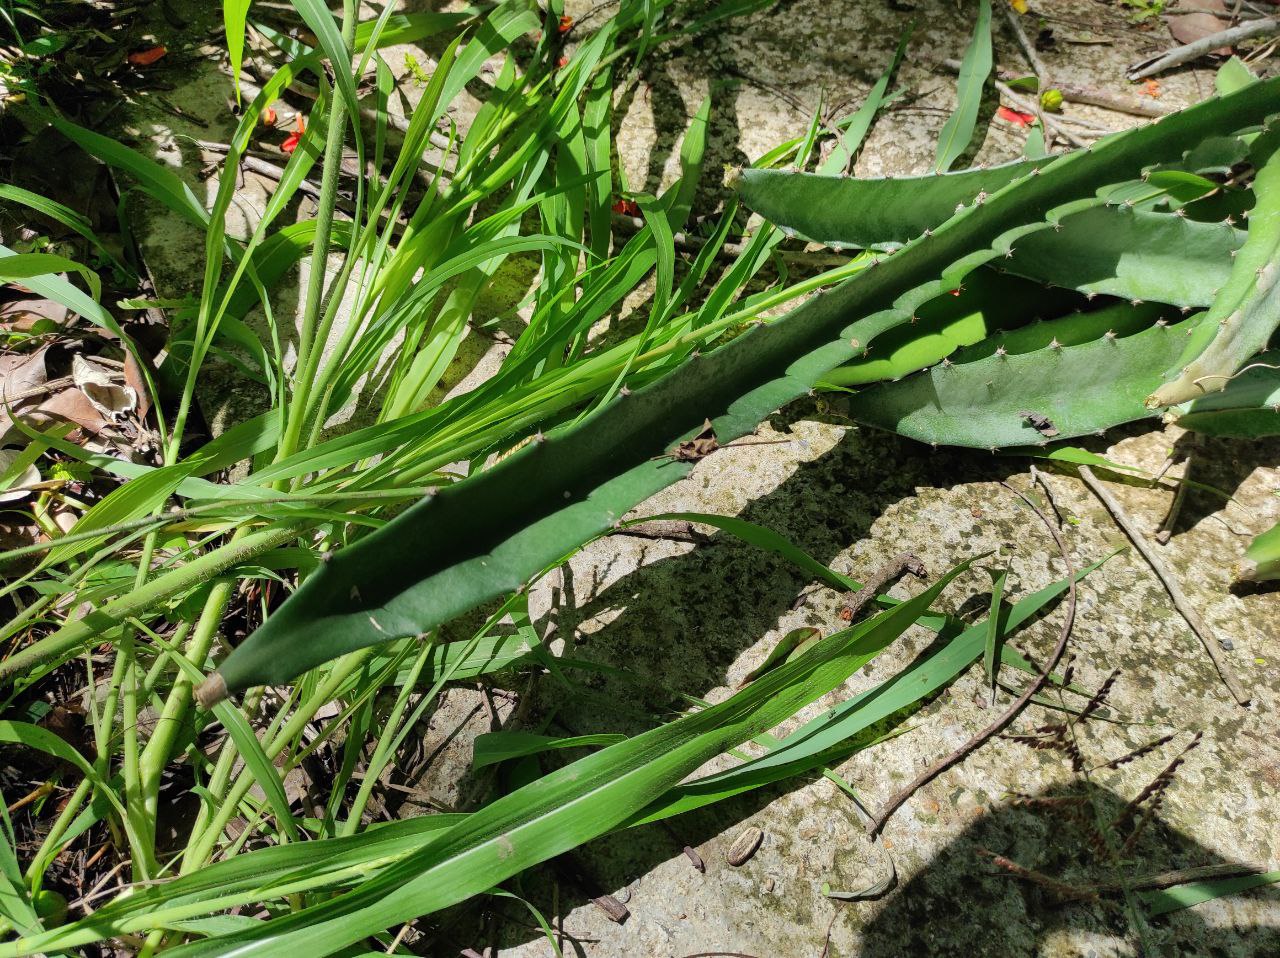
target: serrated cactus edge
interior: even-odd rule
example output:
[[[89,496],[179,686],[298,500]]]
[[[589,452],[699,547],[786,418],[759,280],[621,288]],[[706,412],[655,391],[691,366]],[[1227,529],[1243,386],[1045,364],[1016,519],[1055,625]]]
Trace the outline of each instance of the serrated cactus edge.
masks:
[[[494,466],[449,487],[332,557],[219,666],[217,683],[230,694],[254,685],[287,682],[306,670],[345,653],[400,637],[419,635],[499,594],[510,593],[593,537],[607,531],[638,503],[687,474],[693,465],[663,455],[710,420],[721,444],[751,432],[764,417],[807,392],[831,369],[856,357],[876,335],[910,320],[916,305],[959,286],[971,269],[1001,254],[1018,234],[1041,228],[1076,201],[1090,201],[1100,185],[1134,178],[1147,166],[1176,159],[1187,144],[1259,123],[1276,107],[1280,79],[1265,81],[1117,136],[1031,170],[841,285],[815,297],[776,322],[749,331],[574,424],[555,430]]]

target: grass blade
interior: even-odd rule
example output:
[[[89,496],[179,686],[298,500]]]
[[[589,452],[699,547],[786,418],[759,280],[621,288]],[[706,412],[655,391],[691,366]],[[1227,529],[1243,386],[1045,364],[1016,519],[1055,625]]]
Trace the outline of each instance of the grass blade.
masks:
[[[956,110],[947,120],[941,132],[936,154],[935,170],[940,173],[948,171],[968,147],[974,135],[985,85],[992,71],[993,59],[991,32],[991,0],[979,0],[979,11],[972,39],[963,59],[958,80]]]
[[[1207,901],[1231,895],[1254,888],[1280,882],[1280,870],[1241,876],[1235,878],[1196,882],[1165,889],[1138,892],[1138,896],[1148,908],[1148,914],[1154,917],[1189,907]]]
[[[1003,633],[1001,621],[1003,608],[1003,596],[1009,570],[1002,570],[989,570],[993,583],[990,607],[987,623],[987,635],[983,658],[983,665],[993,703],[996,695],[998,669]]]
[[[410,917],[429,914],[489,888],[524,869],[570,849],[611,829],[712,757],[778,724],[798,709],[836,687],[896,638],[924,612],[951,580],[969,566],[965,562],[911,600],[821,642],[807,654],[773,670],[731,699],[583,758],[486,806],[421,854],[410,856],[359,888],[335,900],[276,920],[251,935],[236,935],[187,946],[171,952],[177,958],[234,955],[244,958],[287,958],[302,949],[325,955]]]
[[[889,66],[876,81],[863,104],[849,120],[822,172],[839,173],[846,172],[856,156],[884,102],[888,87],[904,56],[915,26],[914,20],[904,32]]]
[[[211,697],[259,684],[286,682],[312,666],[349,650],[423,632],[496,595],[511,592],[585,541],[608,529],[641,500],[688,474],[692,465],[663,456],[675,443],[697,433],[709,417],[721,443],[749,433],[764,416],[811,389],[831,369],[861,354],[863,342],[910,320],[917,304],[955,288],[972,269],[996,256],[995,245],[1007,232],[1040,227],[1068,200],[1092,203],[1099,181],[1127,180],[1148,164],[1181,155],[1187,141],[1256,122],[1270,110],[1280,81],[1271,80],[1112,138],[1088,152],[1067,156],[955,216],[945,227],[769,325],[743,333],[725,345],[688,362],[661,379],[548,436],[398,516],[383,529],[340,551],[223,662]]]
[[[970,626],[934,652],[887,681],[840,704],[794,731],[769,753],[729,770],[679,785],[627,822],[636,826],[670,817],[821,767],[832,752],[873,725],[921,701],[950,683],[981,656],[987,633],[985,622]],[[1010,608],[1004,626],[1006,635],[1011,634],[1068,590],[1068,583],[1065,579],[1024,598]],[[1108,560],[1104,559],[1077,572],[1077,582]]]
[[[240,74],[242,66],[248,11],[252,0],[223,0],[223,15],[230,72],[237,102],[240,102]]]

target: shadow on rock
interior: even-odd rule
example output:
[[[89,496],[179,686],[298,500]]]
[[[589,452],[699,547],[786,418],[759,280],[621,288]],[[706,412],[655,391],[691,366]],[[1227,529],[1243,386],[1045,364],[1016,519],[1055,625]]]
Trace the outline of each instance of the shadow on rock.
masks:
[[[861,933],[860,958],[903,958],[926,955],[1010,958],[1037,955],[1105,955],[1109,954],[1227,956],[1238,958],[1280,955],[1280,928],[1256,925],[1240,898],[1233,902],[1231,924],[1213,923],[1203,909],[1188,909],[1153,918],[1138,886],[1158,875],[1187,869],[1234,864],[1154,816],[1128,850],[1119,855],[1128,833],[1106,827],[1124,813],[1126,798],[1081,782],[1065,789],[1016,799],[976,821],[883,903]],[[1072,901],[1068,892],[1016,876],[1008,866],[1001,867],[992,856],[997,855],[1095,900]],[[1280,902],[1280,888],[1266,886],[1242,894],[1255,901]],[[843,921],[857,923],[857,912],[853,909]],[[1128,946],[1114,951],[1122,939]]]

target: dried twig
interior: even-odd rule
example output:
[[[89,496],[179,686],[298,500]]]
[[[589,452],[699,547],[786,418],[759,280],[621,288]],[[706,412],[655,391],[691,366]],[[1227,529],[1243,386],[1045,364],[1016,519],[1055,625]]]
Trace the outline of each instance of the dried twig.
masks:
[[[1035,114],[1039,117],[1042,130],[1049,131],[1050,124],[1043,101],[1043,95],[1050,87],[1050,78],[1048,69],[1022,27],[1019,14],[1009,4],[1001,4],[1006,20],[1012,31],[1020,48],[1034,72],[1037,82],[1037,87],[1034,99]]]
[[[1194,867],[1153,874],[1121,882],[1099,882],[1080,885],[1072,885],[1026,867],[981,847],[979,853],[991,858],[993,863],[1012,875],[1042,887],[1061,899],[1073,901],[1095,901],[1102,895],[1122,894],[1127,890],[1153,890],[1169,888],[1187,883],[1257,874],[1265,870],[1259,865],[1229,863]]]
[[[1077,601],[1076,572],[1068,550],[1056,525],[1026,494],[1006,483],[1000,484],[1019,497],[1036,513],[1049,531],[1067,566],[1068,588],[1065,616],[1056,645],[1040,672],[1011,706],[993,722],[952,753],[932,765],[893,797],[867,829],[874,836],[880,831],[887,820],[914,792],[940,774],[961,761],[992,737],[1005,729],[1032,698],[1040,692],[1061,660],[1073,627]]]
[[[990,858],[994,864],[1011,875],[1045,889],[1060,899],[1071,901],[1097,901],[1098,895],[1096,888],[1089,886],[1075,886],[1019,864],[1013,860],[984,848],[979,848],[977,852]]]
[[[1057,136],[1082,149],[1090,144],[1066,128],[1064,124],[1071,123],[1078,126],[1086,125],[1095,131],[1099,130],[1094,125],[1058,116],[1051,120],[1048,115],[1041,111],[1038,102],[1029,101],[1005,83],[997,79],[993,83],[1003,97],[1021,112],[1037,114],[1042,121],[1047,140]],[[960,61],[948,59],[941,62],[949,71],[958,73],[961,65]]]
[[[1086,484],[1102,503],[1148,563],[1173,601],[1175,607],[1199,639],[1234,699],[1242,706],[1247,706],[1251,699],[1223,655],[1211,631],[1188,600],[1161,558],[1115,498],[1096,477],[1087,465],[1080,465],[1079,472]]]
[[[1181,479],[1175,492],[1169,508],[1154,537],[1161,545],[1167,544],[1171,538],[1189,491],[1189,485],[1194,459],[1193,453],[1188,451]]]
[[[1168,888],[1187,883],[1257,874],[1264,872],[1265,868],[1256,864],[1240,863],[1225,863],[1221,864],[1193,867],[1160,873],[1128,880],[1128,887],[1134,890],[1151,890]],[[1121,890],[1119,883],[1102,883],[1097,886],[1100,890],[1108,892]]]
[[[658,541],[677,541],[697,545],[705,544],[712,540],[710,536],[698,529],[694,523],[683,520],[653,520],[631,525],[616,527],[611,534]]]
[[[22,390],[11,393],[6,392],[0,386],[0,402],[9,405],[15,405],[28,399],[48,393],[55,392],[74,385],[74,379],[70,375],[49,380]]]
[[[1250,11],[1244,11],[1244,0],[1236,0],[1233,10],[1228,11],[1223,9],[1198,6],[1179,6],[1165,11],[1165,16],[1178,16],[1196,14],[1207,14],[1216,18],[1233,22],[1241,20],[1251,20],[1264,16],[1251,7]]]
[[[1064,521],[1064,516],[1062,511],[1059,507],[1054,493],[1045,476],[1044,472],[1032,464],[1029,469],[1033,485],[1039,484],[1044,491],[1046,499],[1052,509],[1060,529]]]
[[[1157,118],[1176,112],[1173,107],[1151,100],[1146,101],[1115,95],[1101,88],[1054,80],[1053,85],[1062,95],[1064,101],[1101,108],[1120,113],[1149,118]],[[1018,72],[997,67],[995,74],[996,79],[1007,82],[1020,79],[1022,75]]]
[[[1058,83],[1055,88],[1061,91],[1064,101],[1091,106],[1131,115],[1150,118],[1157,118],[1174,113],[1174,108],[1152,101],[1145,102],[1115,95],[1096,87],[1070,83]]]
[[[1280,33],[1280,18],[1261,18],[1203,37],[1193,42],[1170,50],[1155,57],[1133,64],[1127,72],[1128,79],[1135,81],[1147,78],[1178,66],[1184,65],[1223,47],[1229,47],[1247,40]]]
[[[872,575],[859,591],[848,593],[840,612],[840,618],[846,622],[852,622],[864,606],[883,590],[887,584],[907,572],[919,578],[927,578],[927,571],[922,561],[917,557],[909,553],[902,553],[892,559]]]
[[[1048,88],[1049,72],[1035,47],[1023,29],[1019,19],[1020,15],[1009,5],[1002,5],[1006,19],[1022,52],[1031,66],[1039,82],[1040,92]]]

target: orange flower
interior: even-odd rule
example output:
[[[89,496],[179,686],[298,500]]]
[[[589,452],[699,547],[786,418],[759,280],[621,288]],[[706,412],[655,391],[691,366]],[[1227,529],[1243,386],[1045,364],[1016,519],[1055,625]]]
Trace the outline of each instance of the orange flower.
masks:
[[[620,198],[612,205],[611,209],[615,213],[628,216],[641,216],[641,211],[639,205],[633,200],[624,198]]]
[[[561,35],[566,33],[574,26],[574,18],[570,16],[564,15],[559,18],[558,27],[558,31]]]
[[[297,117],[297,128],[295,132],[291,133],[281,145],[281,150],[286,153],[290,154],[294,152],[301,141],[302,136],[305,132],[305,123],[300,113]]]
[[[1162,93],[1159,81],[1155,79],[1147,79],[1143,85],[1140,94],[1155,99],[1161,98]]]
[[[167,49],[162,45],[158,45],[151,48],[129,54],[126,59],[129,64],[139,67],[145,67],[153,64],[166,55]]]
[[[261,112],[261,121],[265,126],[274,127],[277,122],[277,115],[275,110],[270,105]]]
[[[560,69],[566,67],[569,63],[569,58],[562,55],[559,59],[557,65]]]
[[[1002,105],[997,109],[997,116],[1002,119],[1020,126],[1026,127],[1034,123],[1036,118],[1033,114],[1021,112]]]

